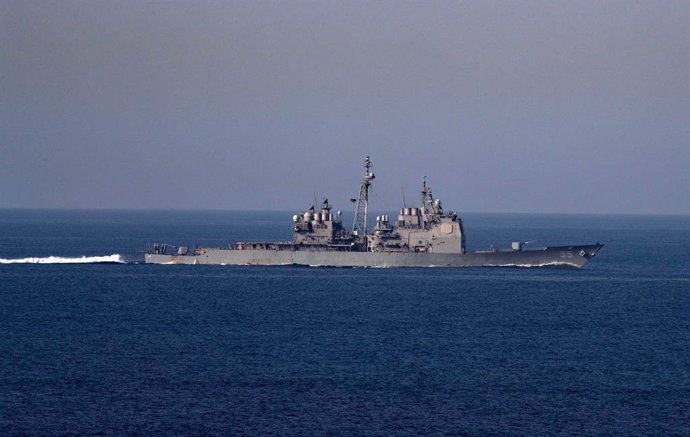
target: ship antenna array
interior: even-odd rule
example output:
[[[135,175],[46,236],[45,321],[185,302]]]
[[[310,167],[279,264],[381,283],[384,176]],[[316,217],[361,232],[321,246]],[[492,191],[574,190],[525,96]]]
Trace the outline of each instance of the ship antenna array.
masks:
[[[365,173],[361,182],[359,196],[356,202],[352,231],[356,235],[366,235],[367,233],[368,194],[369,188],[371,185],[371,180],[375,178],[374,174],[370,171],[371,165],[370,157],[367,155],[364,161]]]

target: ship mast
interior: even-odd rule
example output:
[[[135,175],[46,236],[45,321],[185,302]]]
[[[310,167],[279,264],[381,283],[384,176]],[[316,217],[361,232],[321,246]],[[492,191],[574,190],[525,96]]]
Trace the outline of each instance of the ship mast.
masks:
[[[427,186],[426,181],[426,175],[423,178],[423,183],[421,193],[421,211],[423,219],[424,226],[426,227],[426,225],[429,220],[429,216],[431,213],[431,209],[433,201],[433,196],[431,193],[431,189]]]
[[[356,202],[352,233],[356,235],[367,235],[367,223],[368,201],[368,191],[371,184],[371,180],[375,178],[374,174],[370,171],[371,165],[369,155],[364,159],[365,173],[361,182],[359,196]]]

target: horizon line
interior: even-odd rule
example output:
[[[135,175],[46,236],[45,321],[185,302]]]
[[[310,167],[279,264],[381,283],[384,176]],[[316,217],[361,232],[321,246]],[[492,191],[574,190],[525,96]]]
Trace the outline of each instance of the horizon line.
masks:
[[[296,210],[270,209],[237,209],[215,208],[168,208],[164,207],[144,208],[129,207],[125,208],[111,207],[0,207],[0,211],[5,210],[44,211],[93,211],[106,212],[110,211],[115,212],[163,212],[269,212],[294,213]],[[461,214],[490,214],[507,215],[511,214],[520,215],[573,215],[608,216],[661,216],[690,217],[690,213],[668,213],[646,212],[537,212],[523,211],[519,212],[509,211],[465,211]],[[453,210],[456,214],[461,215],[458,211]]]

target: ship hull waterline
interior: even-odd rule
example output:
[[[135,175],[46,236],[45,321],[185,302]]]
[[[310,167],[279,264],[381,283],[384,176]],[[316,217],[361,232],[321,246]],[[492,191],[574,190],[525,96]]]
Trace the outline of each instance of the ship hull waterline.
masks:
[[[455,253],[375,252],[322,251],[306,250],[235,249],[208,248],[199,254],[188,254],[182,255],[146,253],[144,262],[154,264],[196,264],[219,265],[293,265],[335,267],[528,267],[559,266],[580,268],[602,248],[602,243],[592,245],[560,246],[540,249],[505,251],[480,251],[463,254]]]

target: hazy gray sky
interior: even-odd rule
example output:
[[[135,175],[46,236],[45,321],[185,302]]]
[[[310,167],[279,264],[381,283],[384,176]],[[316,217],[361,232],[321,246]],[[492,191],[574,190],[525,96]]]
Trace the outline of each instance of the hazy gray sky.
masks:
[[[373,210],[398,208],[403,188],[409,200],[416,197],[423,174],[449,209],[481,212],[690,213],[690,1],[472,1],[424,2],[166,1],[0,1],[0,207],[188,208],[297,210],[310,206],[316,196],[328,196],[336,208],[351,208],[347,199],[357,192],[363,156],[371,155],[377,177],[371,201]]]

